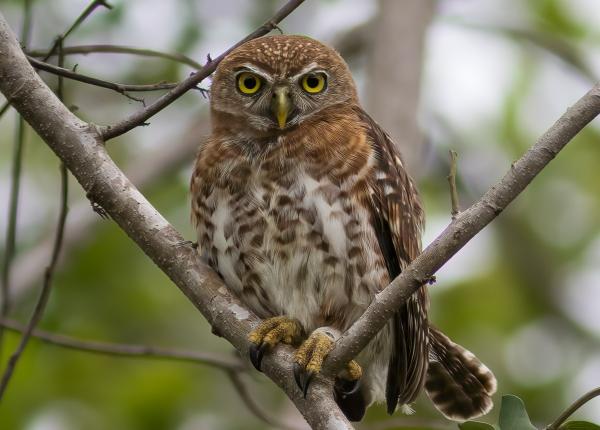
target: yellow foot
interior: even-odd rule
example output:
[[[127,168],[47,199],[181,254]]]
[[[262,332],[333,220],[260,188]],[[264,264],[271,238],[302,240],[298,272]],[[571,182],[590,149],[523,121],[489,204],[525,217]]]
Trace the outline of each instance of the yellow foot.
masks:
[[[324,329],[316,329],[309,337],[297,350],[295,354],[294,375],[297,384],[303,393],[304,397],[306,397],[309,386],[315,374],[319,373],[324,360],[332,349],[335,341],[335,335]],[[357,391],[359,387],[359,381],[362,375],[362,370],[360,366],[355,360],[349,362],[336,380],[336,389],[346,394],[351,394]]]
[[[248,337],[249,341],[252,342],[249,351],[250,360],[257,370],[261,371],[261,363],[265,352],[280,343],[292,344],[298,342],[302,337],[303,330],[300,324],[297,320],[288,318],[284,316],[279,316],[263,320],[256,329],[251,332]]]

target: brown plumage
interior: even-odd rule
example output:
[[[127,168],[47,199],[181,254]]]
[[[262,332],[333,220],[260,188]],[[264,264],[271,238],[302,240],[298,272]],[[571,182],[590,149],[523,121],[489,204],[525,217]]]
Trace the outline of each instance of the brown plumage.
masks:
[[[229,287],[252,311],[265,320],[250,336],[252,361],[259,369],[262,355],[279,342],[302,343],[296,354],[296,379],[305,392],[336,337],[360,316],[375,296],[419,253],[423,214],[418,194],[391,139],[360,107],[351,74],[342,58],[330,48],[306,37],[281,35],[252,40],[235,50],[218,66],[211,88],[212,134],[202,143],[191,181],[193,221],[197,229],[200,251]],[[335,390],[336,401],[350,419],[360,419],[371,402],[385,399],[390,413],[398,406],[413,402],[424,385],[435,405],[450,418],[461,420],[484,414],[492,407],[490,396],[495,390],[495,377],[474,356],[428,325],[428,294],[424,286],[399,310],[391,322],[339,376]]]

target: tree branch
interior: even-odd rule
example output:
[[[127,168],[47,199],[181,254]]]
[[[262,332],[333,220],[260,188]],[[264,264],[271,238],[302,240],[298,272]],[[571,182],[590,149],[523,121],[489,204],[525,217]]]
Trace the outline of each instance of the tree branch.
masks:
[[[247,335],[258,322],[258,318],[242,307],[241,303],[231,295],[217,274],[202,262],[194,248],[180,245],[184,239],[152,206],[124,175],[109,157],[97,127],[82,121],[73,115],[55,96],[31,67],[4,19],[0,16],[0,90],[11,103],[66,165],[87,193],[109,213],[113,219],[170,278],[207,319],[215,332],[224,337],[246,358],[248,351]],[[353,428],[338,408],[332,396],[332,379],[321,376],[316,378],[306,400],[298,389],[292,377],[293,356],[291,347],[280,347],[263,359],[263,370],[289,397],[314,429],[333,429],[340,430]],[[301,2],[289,2],[296,5]]]
[[[117,137],[144,123],[151,117],[172,103],[188,91],[196,86],[204,79],[214,72],[219,63],[233,50],[242,44],[248,41],[265,35],[277,27],[277,24],[285,18],[301,4],[305,0],[289,0],[272,18],[256,30],[234,45],[216,58],[208,61],[205,66],[179,84],[166,94],[144,109],[132,115],[128,118],[112,126],[108,126],[100,128],[100,133],[104,141]]]
[[[252,396],[242,378],[241,373],[249,369],[240,358],[224,354],[151,346],[147,345],[123,344],[85,340],[78,339],[61,334],[52,333],[35,328],[31,333],[32,337],[49,344],[76,351],[90,353],[121,357],[171,360],[205,365],[214,367],[225,372],[243,402],[257,418],[274,427],[284,430],[296,430],[296,428],[283,423],[266,413]],[[27,327],[12,320],[0,320],[0,327],[19,333],[24,333]]]
[[[19,116],[13,152],[11,171],[11,187],[9,197],[8,222],[7,221],[4,255],[2,263],[2,272],[0,282],[0,318],[5,318],[10,313],[12,302],[11,280],[12,265],[15,253],[18,212],[23,154],[23,148],[25,143],[26,125],[23,118]],[[23,21],[21,31],[21,42],[24,47],[28,46],[31,33],[32,13],[31,0],[26,0],[23,4]],[[2,357],[3,337],[3,332],[0,327],[0,357]]]
[[[33,329],[31,336],[46,343],[78,351],[117,356],[175,360],[203,364],[230,371],[243,371],[248,369],[240,359],[227,355],[170,348],[164,348],[145,345],[121,344],[77,339],[69,336],[49,332],[37,329]],[[0,325],[11,331],[23,333],[26,327],[13,320],[0,320]]]
[[[18,362],[24,351],[30,339],[32,332],[42,319],[45,310],[47,306],[52,288],[53,279],[63,242],[66,220],[68,212],[68,173],[65,163],[60,162],[61,182],[60,207],[53,248],[49,264],[46,269],[41,292],[33,312],[23,333],[21,339],[17,348],[8,361],[0,382],[0,401],[2,400]],[[62,101],[63,97],[63,83],[62,78],[59,78],[57,94],[58,98]],[[60,39],[58,45],[59,57],[58,62],[62,67],[64,58],[61,51],[63,39]]]
[[[149,151],[134,157],[131,161],[123,170],[132,183],[139,189],[144,190],[154,185],[157,180],[183,167],[195,156],[200,137],[205,135],[209,125],[209,121],[205,113],[194,119],[193,124],[167,146],[162,146],[153,151]],[[26,295],[36,284],[39,278],[43,276],[44,262],[51,252],[53,239],[50,235],[39,242],[32,248],[17,255],[13,263],[13,273],[11,283],[11,299],[16,303]],[[61,254],[61,262],[69,262],[69,255],[79,250],[97,234],[102,220],[97,214],[90,209],[90,202],[86,198],[76,204],[71,204],[68,223]]]
[[[60,43],[81,25],[94,11],[98,7],[102,6],[108,9],[112,9],[112,6],[104,0],[93,0],[76,19],[68,29],[60,35],[54,39],[54,41],[51,47],[42,59],[44,62],[54,55]],[[0,109],[0,119],[10,106],[10,102],[7,100],[5,104]],[[29,4],[29,0],[27,0],[26,6]],[[23,47],[28,45],[23,43]],[[27,38],[30,36],[27,33]],[[24,36],[23,40],[25,40]]]
[[[297,429],[279,421],[275,418],[267,414],[258,403],[254,400],[242,378],[242,375],[238,372],[228,371],[227,374],[236,391],[246,406],[254,415],[267,424],[273,427],[283,430],[297,430]]]
[[[133,55],[166,59],[187,65],[197,70],[202,68],[202,65],[189,57],[178,53],[168,53],[149,49],[126,46],[105,44],[96,44],[92,45],[84,45],[64,47],[63,51],[65,56],[69,55],[82,54],[84,55],[98,53],[128,54]],[[45,57],[49,51],[41,50],[32,50],[27,52],[28,55],[34,57]]]
[[[142,92],[164,90],[172,89],[178,85],[175,83],[161,82],[159,83],[143,85],[114,83],[74,72],[70,70],[40,61],[32,57],[28,56],[29,62],[37,69],[41,70],[63,77],[91,85],[100,87],[110,89],[137,101],[143,101],[129,96],[126,92]]]
[[[140,247],[178,286],[206,317],[216,332],[228,339],[243,355],[247,354],[247,334],[258,319],[242,307],[229,293],[218,276],[201,262],[195,250],[187,246],[179,246],[183,239],[145,199],[114,164],[106,152],[97,128],[78,119],[61,104],[30,67],[4,20],[0,18],[0,90],[69,168],[84,188]],[[476,234],[494,219],[511,202],[578,132],[600,113],[600,87],[596,86],[563,115],[520,160],[513,164],[509,172],[474,205],[459,215],[447,228],[406,270],[378,295],[362,317],[339,339],[327,362],[329,368],[337,368],[358,353],[383,326],[396,309]],[[323,377],[317,379],[307,398],[303,400],[291,377],[291,349],[281,346],[265,358],[263,367],[266,374],[274,380],[294,402],[310,424],[317,429],[339,428],[352,429],[331,398],[331,380]]]
[[[588,392],[579,398],[571,405],[552,423],[545,428],[545,430],[555,430],[559,429],[562,424],[574,413],[581,407],[586,403],[595,398],[600,396],[600,386]]]
[[[39,297],[31,317],[24,331],[18,346],[10,358],[0,381],[0,401],[2,400],[17,364],[27,345],[34,329],[41,320],[48,302],[52,288],[53,276],[60,252],[64,233],[64,229],[68,210],[67,202],[68,194],[68,173],[66,167],[61,162],[61,206],[53,250],[50,263],[46,269],[42,289]]]
[[[445,230],[389,285],[379,294],[363,314],[346,333],[340,337],[326,362],[328,369],[338,369],[362,350],[401,305],[473,237],[494,219],[513,201],[572,138],[600,113],[600,85],[596,85],[567,111],[519,160],[513,163],[500,182],[493,186],[472,206],[459,214]]]
[[[112,6],[104,0],[93,0],[75,20],[71,26],[54,40],[53,44],[41,61],[45,61],[55,54],[60,44],[88,18],[95,10],[97,8],[101,6],[112,10]]]
[[[450,157],[450,171],[447,179],[449,183],[451,202],[451,216],[453,220],[456,218],[460,211],[460,207],[458,194],[456,181],[457,171],[457,159],[458,155],[456,151],[451,150],[449,151]]]

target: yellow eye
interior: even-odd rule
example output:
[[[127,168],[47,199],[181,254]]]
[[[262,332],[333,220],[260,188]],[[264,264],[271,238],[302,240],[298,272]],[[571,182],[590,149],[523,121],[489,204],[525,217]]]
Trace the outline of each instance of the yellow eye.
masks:
[[[247,72],[239,74],[237,82],[239,90],[244,94],[250,95],[256,93],[260,88],[262,84],[260,78],[254,74]]]
[[[326,83],[326,76],[322,73],[309,73],[303,77],[301,81],[303,89],[307,92],[311,94],[316,94],[321,92],[324,90]]]

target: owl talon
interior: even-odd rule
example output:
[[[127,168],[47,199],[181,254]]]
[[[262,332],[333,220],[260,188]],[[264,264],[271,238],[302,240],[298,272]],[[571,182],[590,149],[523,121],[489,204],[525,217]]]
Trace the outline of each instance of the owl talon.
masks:
[[[303,393],[303,397],[306,398],[309,386],[315,374],[314,372],[308,371],[299,364],[294,362],[293,371],[295,381],[297,385]]]
[[[331,350],[334,342],[330,336],[323,331],[315,331],[309,337],[297,350],[295,354],[294,376],[297,384],[305,397],[306,397],[309,386],[315,374],[320,372],[323,361]]]
[[[290,319],[282,316],[265,319],[249,334],[248,339],[252,344],[249,348],[249,358],[255,368],[260,372],[263,357],[265,353],[280,343],[285,343],[290,344],[294,343],[300,339],[302,335],[302,328],[297,320]]]
[[[305,397],[314,375],[320,372],[324,360],[333,348],[335,336],[326,330],[318,329],[312,333],[309,337],[297,350],[295,354],[294,373],[295,381]],[[362,370],[359,364],[352,359],[347,365],[335,382],[335,389],[342,395],[349,396],[356,393],[360,387],[360,379],[362,375]]]
[[[303,369],[298,363],[294,363],[293,366],[293,373],[295,381],[298,387],[302,390],[303,386],[303,380],[302,375]]]
[[[252,344],[249,349],[249,357],[251,362],[258,372],[262,372],[261,367],[263,357],[265,352],[269,344],[263,343],[259,345]]]

